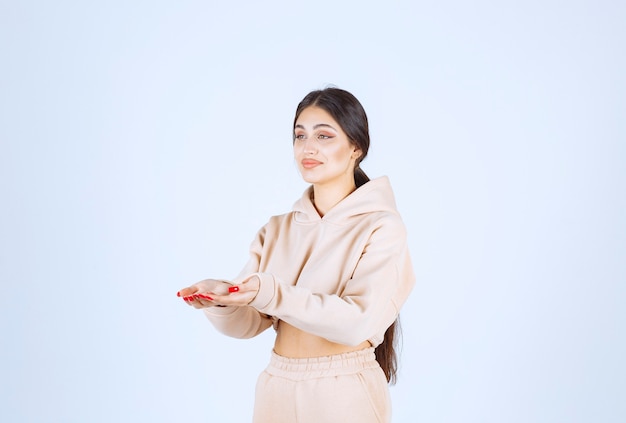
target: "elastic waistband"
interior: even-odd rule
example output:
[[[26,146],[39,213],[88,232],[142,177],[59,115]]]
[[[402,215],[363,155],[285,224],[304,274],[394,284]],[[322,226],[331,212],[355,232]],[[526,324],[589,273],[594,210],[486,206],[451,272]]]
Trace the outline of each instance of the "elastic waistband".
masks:
[[[350,374],[354,374],[366,369],[380,367],[375,357],[374,348],[370,347],[357,351],[328,356],[309,358],[290,358],[281,356],[272,351],[271,360],[266,370],[269,374],[294,380],[301,380],[322,377],[334,376]]]

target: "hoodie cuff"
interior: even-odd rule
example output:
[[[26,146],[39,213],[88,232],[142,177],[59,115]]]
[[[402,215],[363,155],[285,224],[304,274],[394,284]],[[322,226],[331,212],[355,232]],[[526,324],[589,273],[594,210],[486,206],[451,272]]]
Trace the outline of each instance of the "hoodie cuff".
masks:
[[[277,282],[272,274],[264,273],[254,273],[258,277],[260,281],[259,290],[257,294],[253,300],[248,304],[260,311],[262,311],[267,308],[275,297],[276,285]]]

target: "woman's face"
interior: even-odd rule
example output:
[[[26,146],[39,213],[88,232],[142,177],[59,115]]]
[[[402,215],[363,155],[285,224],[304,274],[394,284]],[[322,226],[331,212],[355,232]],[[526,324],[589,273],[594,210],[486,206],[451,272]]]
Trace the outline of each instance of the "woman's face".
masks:
[[[326,185],[336,183],[354,183],[354,169],[356,160],[360,154],[360,150],[352,143],[336,121],[324,110],[315,106],[311,106],[303,110],[297,119],[294,129],[294,157],[304,180],[315,185]]]

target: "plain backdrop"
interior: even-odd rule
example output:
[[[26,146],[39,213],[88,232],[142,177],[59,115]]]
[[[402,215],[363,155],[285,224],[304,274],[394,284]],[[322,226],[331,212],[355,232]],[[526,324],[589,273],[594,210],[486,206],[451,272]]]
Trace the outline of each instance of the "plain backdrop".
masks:
[[[248,247],[259,227],[272,215],[287,212],[305,188],[292,158],[291,133],[295,106],[307,92],[332,84],[353,92],[367,108],[373,145],[363,167],[370,177],[389,175],[408,233],[418,283],[402,312],[404,339],[399,383],[391,388],[395,422],[622,422],[626,420],[626,308],[626,6],[620,1],[315,1],[0,1],[0,336],[0,420],[4,422],[250,422],[256,377],[268,362],[273,339],[271,330],[252,340],[234,340],[218,334],[204,317],[175,297],[178,289],[207,277],[232,278],[247,261]]]

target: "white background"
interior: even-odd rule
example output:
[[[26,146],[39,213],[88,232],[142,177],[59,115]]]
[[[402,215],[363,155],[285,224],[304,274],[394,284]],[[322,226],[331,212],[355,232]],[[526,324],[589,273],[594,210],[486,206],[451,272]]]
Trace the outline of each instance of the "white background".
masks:
[[[399,384],[392,388],[395,422],[625,422],[626,346],[626,145],[626,5],[617,1],[570,1],[265,2],[157,1],[3,1],[0,5],[0,314],[0,421],[12,422],[249,422],[256,378],[268,361],[274,335],[270,330],[254,340],[232,340],[217,333],[200,313],[187,307],[174,295],[180,288],[207,277],[233,277],[246,262],[248,244],[270,215],[286,212],[305,188],[293,163],[290,137],[295,106],[308,91],[333,84],[353,92],[368,110],[373,145],[363,167],[371,177],[389,175],[409,234],[418,283],[402,313],[404,344]]]

